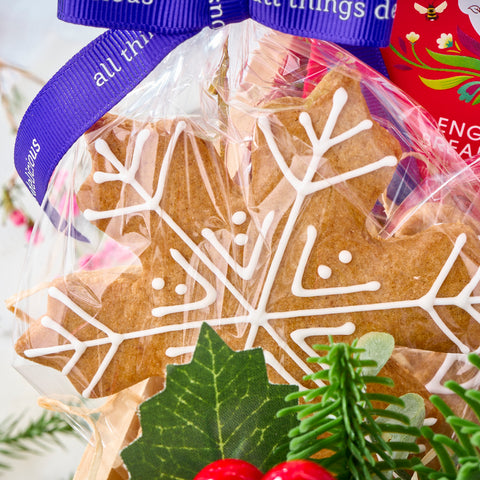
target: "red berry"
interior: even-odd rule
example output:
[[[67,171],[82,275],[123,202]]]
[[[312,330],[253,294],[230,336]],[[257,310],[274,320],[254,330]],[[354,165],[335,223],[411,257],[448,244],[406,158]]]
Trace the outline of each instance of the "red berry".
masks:
[[[204,468],[195,476],[194,480],[262,480],[263,473],[251,464],[245,461],[237,459],[221,459],[210,464]]]
[[[262,480],[333,480],[336,478],[322,467],[314,462],[306,460],[292,460],[280,464],[275,467],[265,474]]]

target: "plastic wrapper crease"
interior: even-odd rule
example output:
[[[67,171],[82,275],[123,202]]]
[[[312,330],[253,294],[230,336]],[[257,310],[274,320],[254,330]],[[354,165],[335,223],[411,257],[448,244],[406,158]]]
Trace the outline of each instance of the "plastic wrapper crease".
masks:
[[[300,384],[313,367],[305,359],[316,355],[311,345],[333,340],[348,342],[370,331],[384,331],[394,335],[396,348],[385,372],[395,380],[396,393],[444,394],[443,381],[452,378],[471,387],[480,383],[477,373],[466,366],[466,354],[480,347],[479,279],[480,249],[477,208],[478,184],[474,166],[468,167],[443,140],[428,115],[386,80],[333,44],[290,37],[247,22],[219,31],[205,31],[173,52],[146,80],[106,116],[97,122],[64,158],[52,180],[47,201],[63,220],[56,230],[46,216],[39,225],[45,242],[31,247],[23,292],[10,302],[19,319],[16,346],[19,368],[42,393],[69,402],[113,395],[154,376],[160,389],[167,364],[188,362],[202,322],[209,322],[234,350],[263,347],[271,382]],[[419,170],[430,172],[426,179],[417,176]]]

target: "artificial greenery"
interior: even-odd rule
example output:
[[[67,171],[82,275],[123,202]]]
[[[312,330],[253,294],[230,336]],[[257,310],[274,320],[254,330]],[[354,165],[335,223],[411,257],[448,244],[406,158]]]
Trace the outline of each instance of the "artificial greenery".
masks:
[[[416,457],[407,458],[410,453],[419,453],[419,448],[415,442],[416,437],[420,436],[420,429],[410,425],[410,410],[418,410],[419,402],[423,408],[423,400],[412,394],[408,397],[409,408],[407,410],[404,400],[388,394],[369,392],[369,387],[375,384],[387,387],[394,386],[390,378],[375,376],[379,369],[376,361],[362,357],[366,349],[358,347],[356,340],[352,345],[342,343],[314,346],[315,350],[327,352],[325,356],[312,358],[308,360],[322,364],[323,369],[305,378],[324,385],[316,388],[286,396],[289,401],[303,397],[305,403],[283,409],[277,415],[284,416],[295,413],[300,422],[299,426],[291,430],[289,460],[311,458],[320,452],[330,451],[331,455],[315,460],[337,476],[338,480],[389,480],[395,472],[402,477],[400,471],[411,470],[418,461]],[[386,404],[387,408],[373,407],[372,402]],[[420,415],[416,420],[421,424],[424,416]]]
[[[203,325],[192,363],[185,365],[168,367],[166,390],[140,405],[142,436],[121,453],[133,479],[168,480],[193,477],[204,465],[221,458],[234,457],[252,462],[264,470],[286,459],[313,459],[335,475],[338,480],[390,480],[394,478],[428,480],[480,480],[480,426],[472,420],[458,417],[437,395],[430,398],[455,433],[455,440],[445,435],[435,434],[431,428],[423,427],[425,407],[422,397],[412,393],[400,397],[378,392],[393,386],[393,380],[377,375],[391,355],[394,345],[393,336],[381,333],[371,333],[360,338],[351,345],[343,343],[313,346],[318,351],[324,351],[325,355],[308,360],[321,364],[321,370],[305,378],[318,384],[314,389],[292,392],[295,387],[268,384],[265,363],[260,349],[233,353],[210,327]],[[464,401],[476,419],[480,422],[480,391],[467,389],[450,380],[444,385]],[[420,450],[416,442],[430,442],[438,460],[438,469],[422,464],[416,455]],[[472,354],[468,359],[480,371],[480,357]],[[282,395],[288,391],[286,408]],[[280,408],[275,419],[274,408]]]
[[[430,400],[440,412],[455,433],[455,439],[442,434],[435,434],[430,427],[423,427],[420,431],[434,449],[440,465],[440,471],[424,465],[417,466],[416,470],[421,480],[480,480],[480,425],[472,421],[456,416],[443,400],[437,396],[432,396]],[[446,381],[445,386],[464,401],[469,408],[469,412],[475,416],[477,421],[480,421],[480,391],[471,389],[466,389],[454,381]],[[475,354],[469,354],[468,359],[471,364],[480,370],[480,357]]]
[[[139,406],[142,435],[120,453],[133,480],[165,480],[192,479],[203,467],[216,460],[224,458],[238,458],[252,463],[264,472],[285,459],[286,451],[280,447],[288,442],[288,433],[297,423],[295,418],[275,418],[276,412],[285,405],[285,395],[299,390],[296,386],[269,384],[263,351],[259,348],[237,352],[231,350],[210,326],[203,324],[191,363],[184,365],[169,365],[167,369],[166,386],[164,390]]]
[[[31,454],[41,454],[46,452],[52,444],[63,446],[61,439],[62,435],[76,435],[76,433],[67,421],[60,414],[46,411],[38,418],[30,421],[26,426],[21,426],[25,416],[23,414],[9,418],[3,421],[0,427],[0,473],[11,468],[9,460],[23,458]]]

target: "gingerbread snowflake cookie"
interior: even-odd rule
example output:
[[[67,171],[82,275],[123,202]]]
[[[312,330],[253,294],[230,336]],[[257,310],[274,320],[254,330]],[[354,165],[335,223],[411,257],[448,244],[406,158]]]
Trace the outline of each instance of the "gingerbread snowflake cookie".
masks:
[[[239,169],[231,179],[223,155],[235,149],[221,148],[187,119],[146,123],[108,116],[98,122],[86,135],[92,158],[92,172],[78,193],[78,202],[85,217],[121,245],[128,247],[139,259],[139,264],[124,269],[75,272],[50,284],[45,314],[18,340],[15,350],[26,358],[61,370],[85,397],[107,396],[151,376],[163,376],[168,363],[188,362],[203,321],[213,326],[231,347],[238,350],[262,346],[272,381],[298,383],[312,370],[305,359],[315,354],[310,345],[327,342],[328,335],[345,342],[373,330],[391,332],[396,342],[397,380],[404,390],[416,390],[433,381],[445,363],[479,347],[480,335],[477,288],[480,243],[470,228],[462,224],[442,224],[417,233],[387,240],[373,237],[366,226],[366,218],[388,184],[402,152],[397,141],[372,119],[357,81],[338,72],[328,74],[307,99],[283,98],[258,111],[253,138],[242,150],[251,152],[248,161],[238,161]],[[423,358],[430,361],[421,372],[416,371]]]

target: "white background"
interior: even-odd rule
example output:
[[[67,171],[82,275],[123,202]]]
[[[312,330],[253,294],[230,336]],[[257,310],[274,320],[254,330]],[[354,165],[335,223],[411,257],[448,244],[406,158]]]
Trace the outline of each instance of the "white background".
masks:
[[[101,33],[101,30],[65,24],[56,19],[56,0],[0,0],[0,60],[28,69],[44,80],[49,78],[75,53],[84,45]],[[16,227],[8,222],[0,222],[0,427],[5,418],[25,413],[25,419],[38,417],[42,411],[37,405],[38,394],[20,374],[12,367],[13,351],[12,338],[13,318],[3,305],[4,300],[16,292],[21,276],[27,245],[23,228]],[[76,469],[85,445],[83,440],[66,437],[64,450],[58,447],[52,448],[48,454],[10,462],[13,470],[5,471],[0,470],[0,479],[17,480],[69,480]],[[13,153],[14,139],[3,111],[0,107],[0,182],[3,186],[13,172]],[[25,97],[33,98],[34,93],[32,85],[31,91],[23,91]]]

